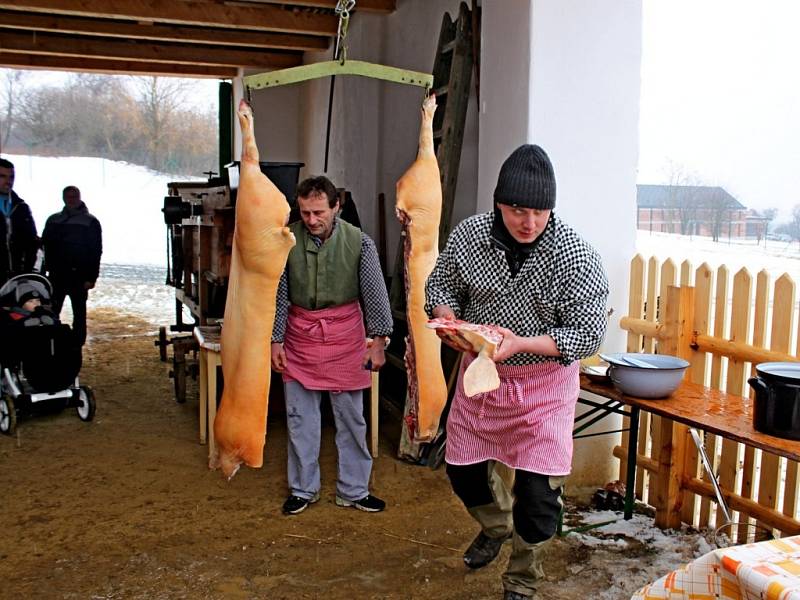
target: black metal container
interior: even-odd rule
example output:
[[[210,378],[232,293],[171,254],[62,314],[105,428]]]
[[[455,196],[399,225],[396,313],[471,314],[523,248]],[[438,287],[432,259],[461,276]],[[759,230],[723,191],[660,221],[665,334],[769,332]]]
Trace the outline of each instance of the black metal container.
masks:
[[[750,378],[748,382],[755,392],[753,412],[753,426],[757,431],[785,439],[800,440],[800,363],[788,362],[759,363],[756,367],[757,376]]]

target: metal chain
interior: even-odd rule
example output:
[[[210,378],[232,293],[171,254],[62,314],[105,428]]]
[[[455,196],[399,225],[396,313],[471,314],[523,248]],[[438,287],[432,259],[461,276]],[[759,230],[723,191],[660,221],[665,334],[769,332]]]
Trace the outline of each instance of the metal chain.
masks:
[[[334,60],[340,59],[342,64],[345,63],[347,50],[346,43],[347,30],[349,24],[350,12],[355,8],[356,0],[338,0],[335,8],[335,12],[339,17],[336,42],[334,52]]]

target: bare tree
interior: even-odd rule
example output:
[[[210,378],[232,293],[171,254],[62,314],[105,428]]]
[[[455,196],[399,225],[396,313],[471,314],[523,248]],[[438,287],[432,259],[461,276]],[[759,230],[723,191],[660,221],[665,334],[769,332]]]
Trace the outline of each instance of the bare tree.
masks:
[[[25,79],[29,73],[26,71],[9,69],[0,70],[2,77],[0,84],[0,110],[2,110],[2,115],[0,118],[0,152],[7,148],[11,138],[19,108],[19,98],[24,95],[25,85]]]
[[[184,80],[154,76],[134,78],[136,88],[138,92],[142,121],[149,141],[149,166],[158,170],[169,171],[170,167],[166,159],[169,153],[170,139],[170,124],[174,116],[186,102],[187,84]]]
[[[792,210],[792,220],[783,226],[784,227],[783,231],[789,235],[793,241],[797,241],[800,242],[800,205],[795,205]]]
[[[687,170],[685,166],[670,160],[667,167],[668,185],[668,203],[665,209],[674,210],[677,214],[679,222],[679,233],[683,235],[689,235],[693,233],[692,228],[697,218],[697,187],[699,183],[697,176]]]
[[[214,106],[205,111],[192,108],[183,100],[190,89],[191,81],[154,78],[130,78],[115,76],[81,74],[71,76],[66,84],[40,86],[29,90],[21,97],[16,116],[14,138],[22,140],[31,151],[45,154],[66,156],[94,156],[127,161],[169,173],[198,175],[217,166],[217,124]]]
[[[762,210],[761,215],[765,220],[765,228],[764,235],[769,235],[771,223],[776,219],[778,212],[778,208],[773,207]]]
[[[715,187],[711,193],[712,194],[709,200],[708,209],[710,223],[713,241],[719,241],[722,231],[722,226],[725,222],[727,218],[730,223],[730,214],[731,208],[728,200],[720,187]]]

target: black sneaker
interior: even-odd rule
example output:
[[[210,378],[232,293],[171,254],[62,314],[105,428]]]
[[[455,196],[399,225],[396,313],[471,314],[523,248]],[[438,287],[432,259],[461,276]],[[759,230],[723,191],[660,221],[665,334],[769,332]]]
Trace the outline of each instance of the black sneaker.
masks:
[[[359,500],[355,501],[346,500],[337,495],[335,501],[336,505],[343,507],[352,507],[367,512],[379,512],[384,510],[386,502],[370,494]]]
[[[463,559],[466,566],[472,569],[478,569],[490,563],[497,557],[504,542],[510,539],[512,534],[511,532],[498,538],[491,538],[487,536],[481,531],[468,548],[463,555]]]
[[[319,500],[319,495],[317,492],[312,498],[307,499],[294,495],[290,495],[284,503],[282,509],[284,514],[298,514],[302,512],[307,508],[309,504],[313,504]]]
[[[517,592],[506,590],[504,593],[503,600],[532,600],[532,596],[522,594]]]

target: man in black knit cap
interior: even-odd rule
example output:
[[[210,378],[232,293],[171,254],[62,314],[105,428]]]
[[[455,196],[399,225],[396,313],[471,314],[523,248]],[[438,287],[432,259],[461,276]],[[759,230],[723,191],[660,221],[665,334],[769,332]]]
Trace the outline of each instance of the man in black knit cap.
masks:
[[[475,570],[495,560],[505,540],[512,540],[512,551],[503,578],[504,600],[521,600],[535,597],[537,584],[542,577],[542,545],[554,535],[561,507],[564,480],[571,470],[573,418],[579,390],[579,360],[597,352],[605,332],[608,283],[598,253],[555,215],[556,185],[553,168],[545,151],[536,145],[521,145],[502,165],[494,195],[494,211],[467,218],[454,229],[426,284],[427,310],[431,317],[458,318],[472,323],[496,325],[504,337],[494,357],[501,383],[496,390],[467,397],[462,384],[463,371],[474,357],[466,355],[447,421],[446,463],[453,490],[482,529],[463,556],[466,566]],[[437,330],[445,343],[451,343],[443,330]]]

